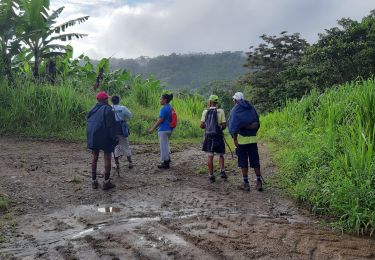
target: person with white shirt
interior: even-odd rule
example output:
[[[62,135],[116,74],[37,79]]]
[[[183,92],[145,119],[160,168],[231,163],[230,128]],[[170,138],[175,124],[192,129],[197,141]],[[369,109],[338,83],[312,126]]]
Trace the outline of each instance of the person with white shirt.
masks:
[[[117,123],[116,130],[116,134],[120,143],[115,147],[114,152],[114,156],[116,165],[116,169],[119,174],[120,169],[119,160],[120,157],[126,155],[129,164],[127,168],[131,169],[133,168],[133,164],[131,156],[131,151],[128,137],[129,135],[129,129],[128,122],[132,116],[132,114],[129,109],[125,106],[119,105],[120,100],[120,96],[112,96],[111,99],[112,103],[112,107],[115,117]]]

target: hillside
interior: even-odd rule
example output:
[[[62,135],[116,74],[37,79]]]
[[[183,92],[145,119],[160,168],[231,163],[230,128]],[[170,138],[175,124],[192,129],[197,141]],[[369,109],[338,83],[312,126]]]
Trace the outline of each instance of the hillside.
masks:
[[[141,74],[147,77],[154,75],[162,84],[171,89],[198,89],[214,81],[233,80],[244,74],[247,70],[243,66],[246,60],[245,53],[239,52],[226,52],[211,54],[172,54],[168,56],[159,56],[154,58],[142,57],[135,59],[121,59],[111,58],[111,65],[112,69],[122,68],[130,71],[134,74]]]

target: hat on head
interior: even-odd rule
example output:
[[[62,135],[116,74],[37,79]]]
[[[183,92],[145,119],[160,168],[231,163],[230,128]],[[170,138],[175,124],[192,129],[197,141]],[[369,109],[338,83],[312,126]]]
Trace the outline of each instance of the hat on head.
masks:
[[[214,102],[218,102],[219,98],[217,95],[210,95],[209,100],[210,101]]]
[[[108,94],[104,91],[99,92],[96,96],[96,99],[99,101],[103,101],[108,99],[109,98]]]
[[[233,97],[233,99],[238,100],[243,100],[244,98],[244,96],[242,92],[236,92]]]

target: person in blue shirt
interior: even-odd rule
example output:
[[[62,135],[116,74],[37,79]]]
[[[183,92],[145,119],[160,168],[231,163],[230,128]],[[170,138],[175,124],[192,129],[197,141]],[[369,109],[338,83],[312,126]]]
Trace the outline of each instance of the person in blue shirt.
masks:
[[[171,160],[170,159],[170,147],[169,140],[171,136],[173,129],[170,124],[172,119],[171,111],[172,109],[170,102],[173,98],[173,94],[170,92],[165,92],[160,99],[160,104],[162,107],[160,110],[159,117],[155,124],[148,130],[149,134],[158,129],[158,135],[160,146],[161,160],[161,164],[157,166],[160,169],[169,169]]]
[[[114,154],[116,169],[119,175],[120,167],[119,158],[126,155],[127,159],[129,163],[128,168],[131,169],[133,168],[133,165],[131,157],[131,151],[129,141],[129,131],[128,122],[132,116],[132,114],[128,108],[119,104],[120,100],[119,96],[116,95],[111,97],[112,104],[112,108],[115,115],[116,123],[116,135],[118,139],[119,143],[114,150]]]

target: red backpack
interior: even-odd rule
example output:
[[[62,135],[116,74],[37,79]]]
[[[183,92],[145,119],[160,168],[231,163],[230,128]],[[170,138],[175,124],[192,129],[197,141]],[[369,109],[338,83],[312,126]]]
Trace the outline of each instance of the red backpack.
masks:
[[[177,126],[178,120],[176,112],[172,106],[171,108],[171,118],[170,127],[175,128]]]

